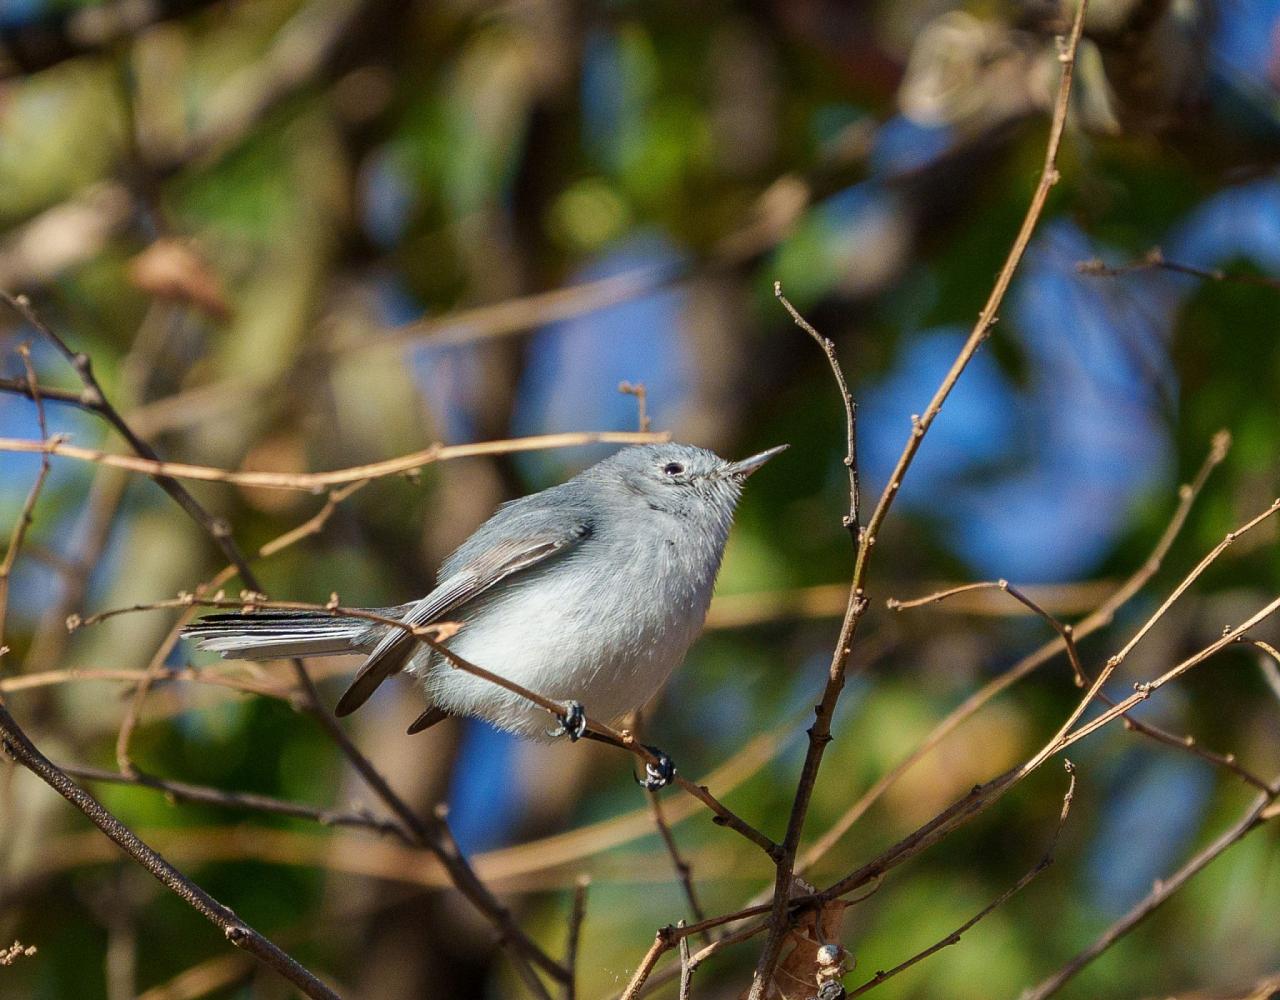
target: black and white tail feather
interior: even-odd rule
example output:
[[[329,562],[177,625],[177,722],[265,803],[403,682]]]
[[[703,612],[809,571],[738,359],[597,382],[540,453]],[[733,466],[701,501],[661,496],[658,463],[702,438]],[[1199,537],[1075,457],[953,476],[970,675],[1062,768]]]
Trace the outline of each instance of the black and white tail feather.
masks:
[[[367,652],[375,623],[362,618],[336,616],[317,611],[258,611],[246,613],[223,613],[206,616],[184,629],[182,636],[196,640],[198,648],[244,659],[268,659]],[[389,609],[377,613],[392,615],[401,609]]]

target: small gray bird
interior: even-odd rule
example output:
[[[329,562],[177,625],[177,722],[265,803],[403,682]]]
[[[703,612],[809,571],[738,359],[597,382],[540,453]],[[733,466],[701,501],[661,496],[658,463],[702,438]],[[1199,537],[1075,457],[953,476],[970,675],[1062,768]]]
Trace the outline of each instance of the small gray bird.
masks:
[[[734,463],[695,446],[673,443],[625,448],[558,486],[506,503],[442,564],[436,588],[420,601],[377,611],[379,615],[419,626],[452,619],[463,625],[447,646],[462,658],[566,706],[559,729],[548,730],[545,711],[495,684],[450,666],[441,655],[406,632],[381,623],[315,611],[212,614],[190,625],[183,634],[225,657],[260,659],[365,652],[369,655],[335,709],[341,717],[359,708],[388,676],[407,669],[424,686],[429,706],[408,730],[416,734],[448,716],[476,716],[527,738],[541,739],[564,734],[575,740],[585,733],[584,704],[597,717],[614,723],[645,704],[660,688],[702,630],[733,516],[745,479],[787,446],[779,446]],[[667,757],[661,769],[650,769],[646,784],[658,788],[675,774]]]

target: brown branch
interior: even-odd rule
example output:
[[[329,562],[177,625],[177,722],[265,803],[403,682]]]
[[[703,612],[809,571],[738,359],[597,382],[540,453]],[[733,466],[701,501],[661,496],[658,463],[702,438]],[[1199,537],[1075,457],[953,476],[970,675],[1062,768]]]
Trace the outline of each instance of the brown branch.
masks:
[[[419,320],[373,335],[341,341],[330,349],[330,354],[341,355],[360,350],[396,350],[411,344],[427,341],[437,345],[451,345],[503,337],[600,310],[640,296],[666,282],[665,269],[645,267],[580,284],[505,300],[497,303],[458,310],[444,315]]]
[[[0,679],[0,695],[83,681],[99,681],[136,684],[146,681],[149,675],[145,669],[72,668],[36,672]],[[223,675],[208,669],[195,670],[189,667],[165,667],[163,671],[152,677],[152,682],[167,683],[177,681],[224,688],[238,692],[290,701],[296,693],[292,688]]]
[[[74,369],[82,385],[78,406],[100,417],[114,428],[138,455],[148,462],[162,464],[156,452],[136,434],[111,403],[95,376],[91,359],[87,354],[75,351],[50,327],[35,312],[26,296],[15,296],[0,290],[0,300],[6,303],[55,347]],[[168,475],[156,474],[152,477],[216,543],[251,588],[259,589],[247,561],[233,538],[226,522],[208,513],[180,482]]]
[[[157,481],[183,479],[216,482],[256,488],[299,491],[318,493],[330,487],[410,473],[434,463],[451,459],[604,443],[625,444],[660,443],[671,439],[668,433],[612,432],[572,432],[451,446],[438,444],[392,459],[327,472],[289,473],[258,471],[239,471],[123,455],[72,445],[61,434],[39,441],[0,437],[0,451],[60,456],[148,475]]]
[[[641,991],[661,956],[671,945],[660,932],[637,968],[627,986],[620,995],[620,1000],[634,1000],[641,995]]]
[[[1135,684],[1135,693],[1119,702],[1076,730],[1063,736],[1061,746],[1057,749],[1064,749],[1105,725],[1143,701],[1160,688],[1184,674],[1224,648],[1241,640],[1253,628],[1280,610],[1280,598],[1278,596],[1239,625],[1226,631],[1220,639],[1187,658],[1155,679]],[[1102,676],[1107,676],[1114,667],[1115,657],[1109,660]]]
[[[246,591],[237,600],[220,597],[206,598],[186,593],[177,598],[109,610],[82,618],[72,617],[67,627],[74,628],[95,624],[119,615],[168,608],[185,608],[193,606],[236,609],[246,611],[268,609],[313,611],[339,617],[355,617],[400,630],[425,643],[445,658],[451,666],[485,680],[521,697],[546,711],[554,718],[560,718],[565,710],[564,704],[523,687],[507,678],[468,661],[442,644],[457,628],[456,623],[448,622],[417,626],[364,609],[345,607],[333,600],[324,605],[308,602],[270,600]],[[717,800],[705,785],[698,785],[676,774],[674,783],[707,806],[715,814],[714,821],[739,833],[758,846],[772,858],[777,852],[777,845]],[[589,716],[586,721],[587,729],[597,740],[627,751],[646,764],[659,765],[659,758],[626,730],[618,730]]]
[[[1063,623],[1026,595],[1003,579],[995,582],[981,582],[954,588],[909,601],[901,601],[891,598],[888,602],[889,608],[900,611],[942,601],[955,594],[981,589],[995,589],[1011,596],[1044,620],[1059,634],[1066,649],[1077,685],[1081,688],[1093,681],[1082,665],[1074,639],[1072,627]],[[1126,729],[1149,737],[1165,745],[1188,752],[1218,767],[1230,771],[1260,790],[1268,790],[1269,783],[1241,765],[1234,754],[1219,754],[1200,746],[1192,735],[1176,735],[1156,726],[1141,721],[1128,714],[1123,714]],[[1116,702],[1103,691],[1099,689],[1097,699],[1114,708]]]
[[[848,589],[846,582],[719,595],[714,597],[705,623],[705,629],[731,629],[795,619],[841,618],[847,605]],[[1087,614],[1112,593],[1116,585],[1114,580],[1100,579],[1075,583],[1025,585],[1023,591],[1043,606],[1061,615]],[[1030,611],[990,598],[981,590],[959,595],[938,608],[951,614],[1001,618],[1030,615]]]
[[[621,815],[477,856],[476,867],[488,877],[508,882],[551,868],[562,868],[638,840],[652,831],[652,820],[646,805]],[[697,782],[720,787],[733,792],[773,760],[785,743],[776,731],[763,732]],[[160,680],[165,683],[177,681],[202,684],[289,701],[297,695],[287,686],[219,675],[218,668],[168,668]],[[33,689],[54,683],[84,680],[132,683],[143,679],[144,671],[76,668],[0,679],[0,693]],[[664,813],[671,824],[688,819],[702,808],[694,798],[684,798],[665,805]],[[734,915],[707,921],[708,928],[736,919]],[[780,723],[778,731],[783,733],[789,726]],[[337,671],[338,664],[325,664],[321,664]],[[755,912],[764,912],[768,907],[759,907]]]
[[[832,899],[865,885],[922,851],[1000,799],[1007,791],[1053,756],[1124,714],[1164,685],[1181,676],[1225,647],[1241,640],[1255,626],[1280,609],[1280,598],[1276,598],[1236,627],[1226,630],[1219,639],[1179,663],[1154,680],[1135,685],[1135,693],[1077,728],[1072,729],[1120,664],[1119,655],[1110,657],[1081,700],[1052,738],[1027,762],[974,789],[926,823],[883,852],[876,858],[816,895],[821,902]],[[1194,578],[1208,566],[1203,559],[1189,576]],[[1212,552],[1215,558],[1227,547],[1220,544]],[[1259,519],[1255,518],[1246,524],[1255,524]],[[1180,585],[1176,592],[1186,589]]]
[[[973,693],[941,720],[916,749],[884,775],[857,801],[806,851],[797,870],[804,871],[816,864],[893,784],[961,725],[997,696],[1063,651],[1066,645],[1060,637],[1045,644]],[[1147,558],[1119,588],[1091,614],[1076,624],[1073,634],[1078,640],[1111,624],[1117,611],[1145,587],[1159,570],[1187,520],[1194,502],[1203,490],[1212,472],[1225,459],[1231,439],[1224,430],[1214,436],[1209,451],[1193,479],[1178,489],[1178,502],[1170,519]]]
[[[236,792],[161,778],[140,772],[121,773],[83,765],[60,765],[62,770],[71,777],[87,781],[130,785],[160,792],[173,802],[189,802],[213,805],[225,808],[246,810],[313,821],[323,826],[360,828],[395,837],[409,844],[400,823],[362,811],[351,812],[317,807],[254,793]]]
[[[466,896],[506,935],[511,935],[513,967],[534,996],[551,1000],[550,994],[533,969],[534,962],[563,984],[570,978],[567,968],[552,959],[516,925],[509,911],[494,898],[480,880],[464,856],[448,824],[448,805],[439,802],[432,811],[432,827],[425,831],[424,844],[435,854],[448,873],[455,887]]]
[[[51,469],[49,457],[45,455],[41,458],[39,471],[24,501],[12,530],[4,558],[0,563],[0,658],[5,654],[4,640],[11,578],[18,554],[21,550],[34,515],[34,509]],[[38,384],[28,345],[24,344],[18,348],[26,373],[26,382],[36,409],[38,424],[42,438],[48,438],[48,431],[42,391]]]
[[[657,791],[650,789],[647,794],[648,803],[652,817],[683,889],[689,908],[694,920],[699,922],[705,920],[705,913],[698,899],[693,879],[691,866],[681,853],[670,826],[664,815],[660,796]],[[704,943],[709,943],[710,938],[703,932]]]
[[[679,944],[680,974],[679,991],[678,996],[680,1000],[690,1000],[692,993],[692,968],[688,936],[681,938]],[[678,926],[683,926],[684,921],[680,921]]]
[[[1055,850],[1069,814],[1075,791],[1075,769],[1070,761],[1065,761],[1065,768],[1069,776],[1068,788],[1064,796],[1058,822],[1046,851],[1039,861],[1016,882],[980,911],[945,937],[887,971],[877,971],[873,978],[845,995],[850,999],[862,995],[941,950],[959,942],[963,934],[1018,893],[1053,863]]]
[[[966,342],[919,419],[914,420],[910,436],[865,528],[860,531],[848,605],[821,699],[809,735],[809,743],[777,865],[769,935],[754,971],[749,1000],[762,1000],[774,970],[787,929],[787,917],[796,855],[817,776],[830,734],[832,717],[841,692],[856,630],[868,604],[864,591],[867,570],[877,535],[919,447],[963,371],[997,322],[997,313],[1046,204],[1049,193],[1059,178],[1056,160],[1067,117],[1075,61],[1088,0],[1080,0],[1069,38],[1059,52],[1062,69],[1040,178],[1020,228],[992,290]]]
[[[6,753],[64,797],[125,852],[180,898],[220,929],[229,942],[253,955],[315,1000],[338,1000],[338,995],[308,970],[272,943],[171,865],[138,838],[92,796],[77,785],[34,746],[4,706],[0,703],[0,740]]]
[[[1228,273],[1220,269],[1207,269],[1168,260],[1159,247],[1154,247],[1143,256],[1123,265],[1111,267],[1098,259],[1077,262],[1076,269],[1079,274],[1110,277],[1123,275],[1139,271],[1156,269],[1190,276],[1215,282],[1248,284],[1280,290],[1280,279],[1268,276],[1243,273]]]
[[[724,935],[690,955],[687,964],[683,962],[655,974],[653,970],[660,955],[677,943],[686,939],[695,928],[692,924],[682,928],[670,927],[672,942],[657,950],[656,956],[653,947],[624,990],[617,995],[617,1000],[634,1000],[682,974],[686,966],[690,974],[709,958],[732,945],[745,941],[767,930],[770,923],[766,918]],[[769,907],[759,907],[753,911],[759,913],[766,912]]]
[[[1280,649],[1264,641],[1250,638],[1247,642],[1255,647],[1262,654],[1259,659],[1259,667],[1268,686],[1277,699],[1280,699]]]
[[[584,919],[590,878],[585,875],[580,875],[575,882],[571,908],[567,927],[564,965],[568,973],[564,986],[564,1000],[577,1000],[576,977],[581,930]]]
[[[440,641],[427,634],[421,634],[424,630],[392,622],[399,627],[413,634],[443,656],[454,668],[462,670],[514,693],[546,711],[554,718],[560,718],[565,710],[564,704],[527,689],[491,671],[470,662],[456,654]],[[726,807],[713,796],[705,785],[696,784],[676,773],[672,782],[708,807],[714,814],[713,822],[734,830],[759,847],[772,859],[776,859],[779,848],[773,841]],[[639,742],[631,732],[614,728],[588,716],[586,720],[587,731],[597,740],[630,752],[646,765],[659,765],[659,759],[651,750]]]
[[[454,881],[455,887],[493,923],[510,951],[516,970],[539,998],[551,999],[529,963],[537,965],[559,982],[564,980],[566,971],[516,925],[509,911],[484,887],[457,848],[444,821],[424,822],[393,789],[386,779],[359,749],[327,710],[301,659],[291,659],[300,695],[293,704],[318,723],[363,780],[399,820],[417,843],[435,853]],[[82,383],[81,407],[102,417],[123,437],[138,455],[150,463],[160,463],[159,456],[141,439],[110,402],[95,377],[89,355],[75,351],[35,313],[27,299],[0,291],[0,297],[51,343],[73,367]],[[251,591],[260,593],[262,588],[225,522],[209,514],[180,482],[164,473],[151,476],[218,545]]]
[[[859,470],[857,460],[857,437],[856,428],[857,404],[853,399],[832,341],[818,332],[795,308],[783,293],[780,282],[774,281],[774,294],[798,327],[810,336],[825,354],[840,394],[846,417],[846,454],[843,460],[847,470],[849,485],[849,511],[842,521],[853,537],[855,545],[859,544],[860,526],[859,517],[860,499]]]
[[[143,706],[155,682],[165,671],[165,663],[169,654],[179,640],[182,627],[190,621],[195,609],[189,609],[180,614],[152,656],[143,679],[137,686],[119,729],[116,745],[117,764],[121,771],[128,773],[138,773],[129,752],[132,736],[140,720]],[[331,491],[321,509],[305,522],[262,546],[258,554],[262,558],[276,553],[321,530],[336,510],[338,504],[368,484],[369,480],[362,480]],[[234,575],[234,566],[228,566],[204,584],[197,588],[197,592],[202,593],[218,589]]]
[[[647,390],[644,383],[632,383],[628,381],[622,381],[618,387],[618,392],[632,396],[636,399],[637,407],[637,425],[640,432],[649,432],[651,427],[651,420],[647,410]]]
[[[1073,628],[1063,623],[1020,589],[1010,584],[1008,580],[1002,579],[995,581],[985,581],[968,584],[908,601],[889,598],[885,604],[890,610],[901,611],[943,601],[952,596],[972,591],[993,589],[1007,594],[1050,625],[1058,634],[1066,651],[1077,687],[1085,687],[1089,682],[1079,656],[1073,637]]]
[[[1109,927],[1095,942],[1034,988],[1023,993],[1022,1000],[1044,1000],[1055,993],[1080,971],[1146,918],[1201,870],[1268,819],[1267,810],[1280,796],[1280,778],[1269,789],[1255,798],[1240,820],[1192,857],[1168,878],[1156,882],[1151,892],[1127,913]]]
[[[1280,498],[1267,508],[1237,528],[1227,533],[1221,541],[1203,557],[1201,561],[1190,571],[1160,606],[1134,634],[1115,656],[1117,664],[1123,661],[1132,650],[1159,621],[1176,601],[1222,553],[1243,535],[1280,511]]]
[[[1135,693],[1078,728],[1072,729],[1118,666],[1115,657],[1110,658],[1085,695],[1051,739],[1029,760],[984,784],[977,786],[942,812],[883,852],[876,858],[817,894],[818,901],[833,899],[871,882],[937,842],[952,831],[995,803],[1011,788],[1036,770],[1047,760],[1127,712],[1164,684],[1179,677],[1243,635],[1267,617],[1280,609],[1279,597],[1238,626],[1225,632],[1221,638],[1180,663],[1155,680],[1138,685]]]

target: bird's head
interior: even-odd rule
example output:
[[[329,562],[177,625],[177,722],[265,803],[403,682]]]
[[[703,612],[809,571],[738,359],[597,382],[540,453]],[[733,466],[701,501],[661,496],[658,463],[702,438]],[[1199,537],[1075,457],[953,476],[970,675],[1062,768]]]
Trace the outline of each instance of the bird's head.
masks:
[[[709,450],[686,444],[673,442],[624,448],[589,471],[602,482],[617,487],[620,495],[653,510],[691,519],[703,513],[709,517],[709,522],[726,530],[746,479],[788,446],[780,445],[736,462],[725,460]]]

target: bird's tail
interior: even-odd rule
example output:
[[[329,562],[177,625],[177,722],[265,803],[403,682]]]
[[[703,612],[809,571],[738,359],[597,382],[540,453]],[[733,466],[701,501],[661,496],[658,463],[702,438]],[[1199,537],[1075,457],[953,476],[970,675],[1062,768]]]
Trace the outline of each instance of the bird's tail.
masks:
[[[332,655],[360,651],[363,639],[369,634],[371,622],[362,618],[336,616],[318,611],[261,611],[257,612],[213,614],[200,619],[183,629],[182,637],[196,640],[198,648],[218,652],[224,657],[247,659],[270,659],[300,656]]]

